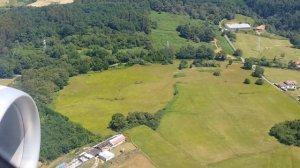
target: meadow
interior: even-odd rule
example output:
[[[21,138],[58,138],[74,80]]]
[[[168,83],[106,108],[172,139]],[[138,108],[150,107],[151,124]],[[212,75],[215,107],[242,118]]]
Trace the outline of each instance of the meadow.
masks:
[[[213,76],[211,72],[200,71],[196,69],[185,70],[186,78],[178,78],[178,95],[173,102],[168,107],[157,131],[154,131],[144,126],[135,128],[127,132],[132,139],[144,152],[148,154],[152,161],[161,167],[225,167],[265,167],[269,168],[280,167],[296,167],[300,164],[300,160],[299,156],[300,152],[300,148],[281,145],[275,138],[268,136],[268,131],[274,124],[282,121],[300,118],[300,106],[286,95],[267,84],[260,86],[253,84],[255,79],[250,77],[250,71],[241,70],[241,64],[234,64],[226,68],[222,68],[222,76],[218,77]],[[248,85],[243,84],[243,80],[247,77],[252,80],[252,84]]]
[[[135,66],[123,69],[119,69],[98,73],[92,73],[71,78],[70,85],[61,91],[56,101],[56,109],[73,120],[96,133],[106,134],[113,133],[106,128],[112,114],[116,112],[127,113],[131,111],[147,111],[153,113],[166,106],[165,112],[158,129],[154,131],[145,126],[140,126],[125,132],[130,138],[154,163],[160,167],[207,167],[211,168],[226,167],[265,167],[269,168],[278,167],[295,167],[300,164],[300,148],[282,145],[274,138],[268,135],[269,129],[278,122],[300,118],[300,106],[286,95],[268,84],[258,86],[254,84],[255,78],[250,76],[251,72],[241,69],[242,64],[233,64],[226,68],[224,63],[221,68],[221,76],[217,77],[211,75],[215,68],[196,68],[181,70],[176,69],[178,63],[165,66],[161,65]],[[174,97],[172,86],[176,83],[178,95]],[[242,84],[246,77],[251,79],[252,83],[248,85]],[[177,78],[176,74],[184,74]]]
[[[241,33],[237,33],[237,39],[235,44],[236,48],[242,49],[244,58],[245,57],[255,57],[260,58],[264,56],[269,59],[273,59],[275,57],[282,60],[286,63],[291,60],[300,60],[300,50],[298,49],[292,48],[292,44],[287,40],[282,39],[274,38],[261,37],[256,35]],[[260,40],[260,47],[258,47],[259,42]]]
[[[153,47],[157,49],[161,49],[167,47],[167,42],[169,42],[169,46],[176,49],[180,49],[183,46],[189,45],[198,46],[202,45],[207,45],[207,43],[196,43],[190,40],[185,39],[179,36],[179,32],[176,31],[176,28],[180,25],[187,24],[198,25],[202,25],[204,21],[192,19],[189,16],[185,15],[179,15],[168,13],[162,12],[160,13],[152,11],[151,14],[151,20],[157,23],[157,27],[156,29],[152,29],[151,32],[150,37],[154,46]]]
[[[245,16],[240,14],[236,14],[234,19],[230,20],[226,20],[222,23],[226,24],[229,23],[227,24],[236,23],[248,23],[252,26],[255,24],[255,20],[253,18]]]
[[[173,88],[174,80],[173,75],[177,68],[175,64],[166,66],[152,64],[154,65],[139,66],[135,66],[127,68],[116,69],[102,72],[92,72],[86,75],[80,75],[70,79],[70,84],[60,91],[54,103],[53,102],[55,109],[71,119],[71,120],[81,124],[81,125],[95,133],[99,133],[102,135],[107,135],[113,132],[107,127],[112,115],[115,113],[121,113],[125,114],[136,111],[143,112],[149,112],[154,113],[164,107],[167,102],[171,99],[173,92]]]

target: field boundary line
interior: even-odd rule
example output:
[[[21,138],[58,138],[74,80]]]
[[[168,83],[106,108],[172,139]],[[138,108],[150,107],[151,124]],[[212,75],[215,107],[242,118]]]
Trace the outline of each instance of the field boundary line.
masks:
[[[152,163],[155,167],[160,168],[149,156],[150,155],[147,155],[141,148],[140,149],[136,143],[134,143],[134,142],[130,136],[129,137],[129,138],[132,144],[138,149],[139,149],[140,152]]]

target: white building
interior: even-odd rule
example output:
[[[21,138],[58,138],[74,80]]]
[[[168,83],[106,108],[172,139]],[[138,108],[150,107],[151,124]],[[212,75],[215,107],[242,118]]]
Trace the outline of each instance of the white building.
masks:
[[[114,153],[113,153],[109,151],[104,151],[99,153],[99,158],[104,161],[108,161],[114,158],[115,157]]]
[[[293,90],[297,89],[297,82],[295,81],[285,81],[284,84],[288,90]]]
[[[251,29],[251,26],[247,23],[233,23],[231,24],[225,24],[225,28],[228,30],[232,30],[230,31],[237,30],[244,30]]]

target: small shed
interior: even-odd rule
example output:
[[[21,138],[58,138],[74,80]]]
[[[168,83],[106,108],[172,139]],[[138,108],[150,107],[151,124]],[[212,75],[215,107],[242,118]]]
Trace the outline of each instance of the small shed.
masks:
[[[109,151],[104,151],[99,153],[99,158],[104,161],[108,161],[114,158],[115,157],[114,153],[113,153]]]

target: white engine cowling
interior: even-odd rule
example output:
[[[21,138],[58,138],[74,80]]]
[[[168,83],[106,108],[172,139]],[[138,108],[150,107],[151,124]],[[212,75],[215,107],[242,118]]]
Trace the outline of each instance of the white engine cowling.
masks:
[[[8,167],[9,164],[14,167],[25,168],[33,168],[37,167],[39,156],[41,135],[40,128],[40,121],[38,111],[35,103],[31,97],[27,94],[19,90],[3,86],[0,86],[0,155],[1,159],[0,163],[0,167]],[[7,160],[7,163],[2,162]]]

